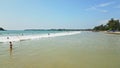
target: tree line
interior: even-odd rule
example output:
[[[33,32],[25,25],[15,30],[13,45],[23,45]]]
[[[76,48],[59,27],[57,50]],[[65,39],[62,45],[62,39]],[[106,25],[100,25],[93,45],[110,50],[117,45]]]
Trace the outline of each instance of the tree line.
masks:
[[[98,26],[96,26],[92,29],[95,31],[107,31],[105,30],[114,31],[120,31],[120,24],[119,20],[114,20],[112,17],[111,20],[109,20],[107,24],[104,25],[102,24]]]

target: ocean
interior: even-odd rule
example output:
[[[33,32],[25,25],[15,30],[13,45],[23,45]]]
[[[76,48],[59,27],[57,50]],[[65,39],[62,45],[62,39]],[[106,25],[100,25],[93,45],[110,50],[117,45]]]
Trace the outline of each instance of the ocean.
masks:
[[[27,40],[38,39],[43,38],[54,37],[58,36],[71,35],[80,33],[80,31],[1,31],[0,34],[0,42],[11,42],[20,41]]]
[[[0,38],[2,37],[13,36],[11,37],[15,36],[36,37],[40,36],[39,38],[31,39],[26,39],[23,41],[13,41],[13,49],[10,49],[8,41],[1,42],[0,45],[0,68],[120,68],[120,35],[108,34],[100,32],[88,32],[90,31],[72,32],[54,31],[45,31],[47,32],[41,31],[34,31],[30,32],[24,31],[10,31],[6,32],[0,32]],[[42,36],[44,35],[48,37],[42,37],[41,39],[41,34]],[[52,37],[48,35],[49,32],[51,36],[52,34]]]

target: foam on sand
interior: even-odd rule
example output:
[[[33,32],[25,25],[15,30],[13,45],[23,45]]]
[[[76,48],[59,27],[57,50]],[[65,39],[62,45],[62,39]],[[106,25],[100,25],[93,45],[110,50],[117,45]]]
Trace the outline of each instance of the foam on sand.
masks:
[[[0,42],[5,42],[16,41],[29,40],[42,38],[55,37],[59,36],[72,35],[82,33],[79,31],[72,31],[70,32],[66,32],[56,33],[44,34],[36,35],[32,35],[18,36],[6,36],[0,37]]]

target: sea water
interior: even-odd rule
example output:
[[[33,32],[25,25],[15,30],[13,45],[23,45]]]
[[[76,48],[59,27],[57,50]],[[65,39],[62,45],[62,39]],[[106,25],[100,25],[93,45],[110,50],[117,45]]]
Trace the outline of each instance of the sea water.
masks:
[[[58,36],[71,35],[80,33],[80,31],[1,31],[0,34],[0,42],[9,42],[20,41],[27,40],[38,39],[43,38],[54,37]]]
[[[22,41],[13,42],[13,48],[12,51],[9,47],[9,43],[0,43],[0,68],[120,68],[120,35],[109,34],[98,32],[84,32],[83,30],[83,32],[76,34],[53,37],[50,37],[38,39]]]

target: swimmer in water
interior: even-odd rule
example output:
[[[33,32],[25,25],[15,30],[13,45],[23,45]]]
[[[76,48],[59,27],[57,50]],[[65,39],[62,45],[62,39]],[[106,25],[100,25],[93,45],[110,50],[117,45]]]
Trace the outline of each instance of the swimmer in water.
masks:
[[[6,38],[9,39],[9,37]]]

